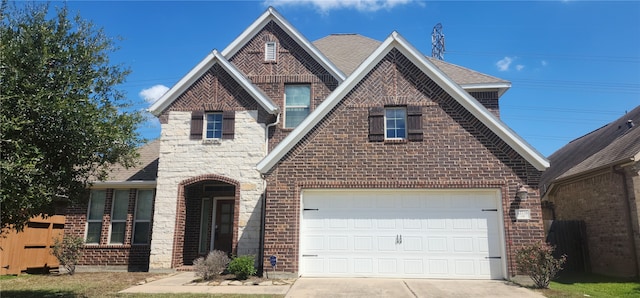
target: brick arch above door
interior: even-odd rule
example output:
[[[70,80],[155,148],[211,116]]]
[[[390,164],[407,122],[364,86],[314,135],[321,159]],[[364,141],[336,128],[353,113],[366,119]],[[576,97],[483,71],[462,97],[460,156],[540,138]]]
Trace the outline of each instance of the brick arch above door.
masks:
[[[183,260],[186,217],[186,206],[185,189],[188,187],[201,182],[214,181],[223,182],[234,186],[235,190],[234,195],[234,209],[232,247],[233,254],[237,254],[238,232],[238,226],[240,203],[240,183],[237,181],[228,177],[215,174],[206,174],[189,178],[182,181],[178,184],[178,194],[176,208],[176,220],[175,224],[173,248],[172,261],[172,268],[176,268],[184,265]]]

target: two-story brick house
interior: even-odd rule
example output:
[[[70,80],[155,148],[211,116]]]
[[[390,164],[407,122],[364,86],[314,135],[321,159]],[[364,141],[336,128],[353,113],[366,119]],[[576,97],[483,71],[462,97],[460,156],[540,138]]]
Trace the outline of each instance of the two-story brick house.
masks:
[[[537,188],[541,172],[549,166],[547,160],[499,120],[499,98],[510,86],[509,82],[451,64],[427,58],[395,31],[383,43],[355,34],[331,35],[312,43],[271,7],[225,49],[212,52],[149,109],[162,122],[150,239],[147,244],[150,270],[176,269],[215,248],[238,255],[255,254],[258,264],[269,266],[269,256],[277,256],[279,274],[313,276],[369,276],[501,279],[515,273],[514,250],[543,237],[542,219]],[[135,207],[132,202],[124,235],[134,235]],[[528,189],[528,199],[515,194],[521,189]],[[108,234],[109,219],[103,221],[103,234]],[[107,235],[97,244],[107,250]],[[130,239],[122,250],[136,247]],[[111,202],[107,191],[106,206]]]

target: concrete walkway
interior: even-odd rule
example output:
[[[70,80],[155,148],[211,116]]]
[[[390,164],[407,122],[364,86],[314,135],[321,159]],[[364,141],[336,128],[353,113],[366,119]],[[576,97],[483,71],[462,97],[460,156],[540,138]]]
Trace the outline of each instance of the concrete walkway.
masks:
[[[160,279],[126,289],[119,293],[194,293],[217,294],[267,294],[286,295],[292,285],[246,286],[235,286],[231,285],[225,286],[210,286],[192,283],[197,278],[194,272],[183,272]]]
[[[505,281],[489,280],[444,280],[422,279],[392,279],[370,278],[300,278],[292,285],[263,285],[245,286],[241,285],[215,286],[193,283],[196,278],[194,272],[183,272],[123,290],[119,293],[194,293],[217,294],[262,294],[285,295],[292,298],[305,297],[337,297],[370,298],[380,297],[415,298],[432,297],[436,298],[471,297],[477,298],[486,297],[543,298],[544,296],[536,292]]]
[[[340,297],[361,298],[390,297],[425,298],[430,297],[437,298],[472,297],[476,298],[485,297],[541,298],[545,298],[543,295],[529,289],[514,285],[510,282],[495,280],[445,280],[423,279],[396,279],[362,278],[337,279],[332,278],[299,278],[287,293],[286,298],[311,297]]]

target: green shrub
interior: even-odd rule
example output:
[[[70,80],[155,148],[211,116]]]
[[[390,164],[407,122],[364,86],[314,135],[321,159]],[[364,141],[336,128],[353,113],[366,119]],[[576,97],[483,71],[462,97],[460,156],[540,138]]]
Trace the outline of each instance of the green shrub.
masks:
[[[214,250],[209,253],[206,258],[202,257],[196,259],[193,264],[195,269],[196,275],[205,280],[209,280],[214,278],[221,274],[226,268],[230,260],[226,253],[218,250]]]
[[[256,274],[256,270],[254,265],[255,259],[254,261],[254,256],[248,255],[244,255],[246,256],[235,257],[229,264],[228,268],[227,268],[230,273],[235,274],[237,279],[244,280],[248,278],[248,276]]]
[[[84,240],[81,236],[65,234],[62,238],[57,238],[54,240],[54,244],[51,249],[52,255],[54,255],[67,271],[72,276],[75,272],[76,266],[80,257],[82,249],[84,245]]]
[[[519,272],[526,274],[534,281],[536,287],[541,288],[548,288],[551,280],[555,278],[557,274],[561,269],[566,260],[566,254],[557,259],[553,257],[554,247],[542,241],[526,246],[516,252],[516,261]]]

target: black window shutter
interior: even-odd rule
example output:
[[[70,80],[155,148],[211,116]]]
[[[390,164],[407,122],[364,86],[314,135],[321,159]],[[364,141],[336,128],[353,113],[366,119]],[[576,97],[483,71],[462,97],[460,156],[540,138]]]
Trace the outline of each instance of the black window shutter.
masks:
[[[222,126],[222,139],[233,139],[234,137],[235,123],[235,111],[224,111],[222,114],[223,121]]]
[[[203,135],[203,130],[204,128],[203,123],[204,111],[192,111],[191,118],[190,135],[190,139],[202,139]]]
[[[407,115],[408,141],[423,141],[422,113],[422,106],[407,106]]]
[[[369,109],[369,141],[374,142],[384,142],[384,107],[374,107]]]

